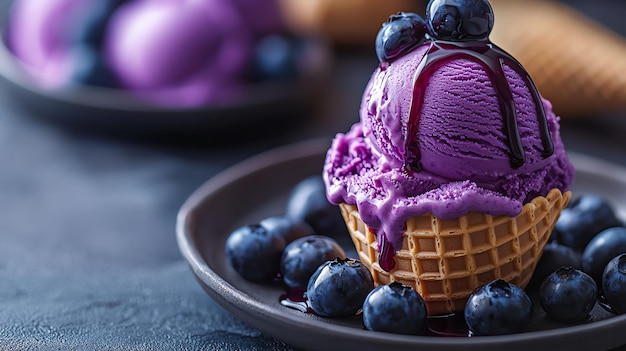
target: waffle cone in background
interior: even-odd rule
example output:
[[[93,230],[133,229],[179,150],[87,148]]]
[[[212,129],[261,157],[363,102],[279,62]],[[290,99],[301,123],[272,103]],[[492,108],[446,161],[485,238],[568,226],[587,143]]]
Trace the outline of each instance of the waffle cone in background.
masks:
[[[552,102],[554,111],[563,118],[593,116],[617,112],[626,111],[626,39],[613,32],[566,5],[546,0],[489,0],[493,7],[496,20],[494,28],[490,37],[493,42],[517,58],[531,75],[540,93]]]
[[[296,32],[313,33],[321,35],[335,45],[354,46],[366,45],[371,48],[378,31],[390,15],[401,11],[422,12],[425,7],[426,1],[414,0],[279,0],[288,26]]]
[[[414,287],[425,300],[429,315],[446,314],[464,309],[467,299],[475,288],[492,280],[501,278],[524,288],[528,284],[561,211],[568,203],[572,193],[553,189],[544,197],[538,197],[525,205],[517,217],[495,216],[474,212],[453,220],[444,220],[428,214],[407,219],[407,226],[402,238],[402,247],[396,252],[394,269],[388,273],[378,264],[377,237],[361,219],[355,205],[340,204],[341,211],[360,259],[369,269],[377,286],[396,281]]]

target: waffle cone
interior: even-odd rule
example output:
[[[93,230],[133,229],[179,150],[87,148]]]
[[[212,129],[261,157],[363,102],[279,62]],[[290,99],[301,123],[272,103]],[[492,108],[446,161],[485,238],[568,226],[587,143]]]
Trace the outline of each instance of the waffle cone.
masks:
[[[503,279],[524,288],[528,284],[561,211],[569,201],[572,193],[553,189],[544,197],[538,197],[525,205],[517,217],[497,216],[474,212],[453,220],[444,220],[430,214],[412,217],[408,220],[402,238],[402,247],[396,252],[394,269],[388,273],[378,264],[377,237],[362,220],[355,205],[340,204],[341,211],[360,259],[369,269],[377,286],[396,281],[415,288],[425,300],[429,315],[446,314],[464,309],[467,299],[475,288],[492,280]]]
[[[491,40],[518,59],[530,74],[541,94],[552,102],[555,112],[563,117],[597,116],[626,110],[626,39],[566,5],[552,1],[530,0],[491,0],[496,21]]]

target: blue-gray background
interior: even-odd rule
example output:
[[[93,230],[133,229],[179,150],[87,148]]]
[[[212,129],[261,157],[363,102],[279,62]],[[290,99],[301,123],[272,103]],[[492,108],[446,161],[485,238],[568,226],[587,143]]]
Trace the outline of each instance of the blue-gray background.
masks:
[[[306,119],[290,133],[250,139],[242,143],[236,140],[209,146],[169,144],[103,137],[69,130],[35,117],[12,100],[4,85],[0,85],[0,350],[119,350],[172,349],[195,350],[293,350],[290,346],[268,337],[238,321],[207,296],[194,279],[176,244],[174,228],[177,211],[188,195],[217,172],[261,151],[310,137],[329,136],[347,129],[355,120],[361,92],[376,62],[372,53],[343,51],[338,53],[327,101],[312,118]],[[594,155],[626,166],[625,145],[626,115],[603,118],[599,116],[582,121],[563,121],[563,138],[570,149]],[[623,34],[626,30],[623,19],[626,9],[622,1],[568,1]]]

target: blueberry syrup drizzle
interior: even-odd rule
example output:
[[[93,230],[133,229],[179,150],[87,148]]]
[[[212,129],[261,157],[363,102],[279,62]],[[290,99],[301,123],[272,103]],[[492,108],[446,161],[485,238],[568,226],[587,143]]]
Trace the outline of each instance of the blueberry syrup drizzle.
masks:
[[[446,315],[428,316],[426,326],[426,335],[430,336],[451,337],[469,337],[471,334],[463,316],[463,312],[459,313],[455,313]]]
[[[608,312],[615,314],[620,314],[614,310],[608,302],[606,298],[602,292],[600,292],[598,296],[598,305]]]
[[[379,256],[378,260],[380,265],[382,269],[388,272],[392,270],[395,266],[395,250],[393,246],[387,238],[385,233],[381,233],[383,234],[379,236]]]
[[[295,289],[293,290],[289,290],[280,296],[279,301],[281,305],[297,310],[304,313],[315,314],[315,313],[310,307],[307,299],[305,295],[306,290]]]
[[[470,333],[466,324],[462,313],[453,314],[432,316],[428,316],[425,329],[423,335],[429,336],[446,337],[469,337]],[[304,290],[297,290],[288,290],[280,296],[279,301],[281,305],[298,311],[307,314],[317,315],[310,307]]]
[[[425,90],[434,71],[449,61],[460,57],[469,59],[482,65],[488,74],[497,93],[501,112],[503,117],[503,125],[509,149],[512,168],[520,168],[525,162],[525,156],[517,123],[517,116],[514,99],[503,69],[503,63],[505,63],[520,75],[529,89],[536,107],[540,136],[542,143],[544,158],[553,154],[553,144],[549,131],[545,112],[541,98],[530,76],[518,61],[509,54],[487,40],[481,40],[465,42],[456,42],[432,40],[429,48],[416,72],[414,79],[414,89],[408,125],[408,136],[414,136],[417,131],[419,125]],[[415,171],[420,171],[420,151],[415,138],[407,138],[406,154],[411,156],[407,158],[407,167]]]

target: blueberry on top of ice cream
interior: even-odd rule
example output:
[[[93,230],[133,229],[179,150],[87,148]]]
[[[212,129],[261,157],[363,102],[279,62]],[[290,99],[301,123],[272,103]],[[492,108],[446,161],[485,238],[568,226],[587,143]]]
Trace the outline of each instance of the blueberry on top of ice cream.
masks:
[[[488,39],[490,33],[494,24],[494,16],[492,8],[488,1],[484,0],[437,0],[430,1],[427,7],[427,24],[429,31],[433,37],[442,40],[456,41],[479,40]]]
[[[418,15],[414,13],[399,12],[398,14],[390,16],[379,31],[376,38],[376,51],[379,61],[385,62],[405,54],[417,46],[423,44],[426,40],[426,35],[428,31],[425,21]]]

